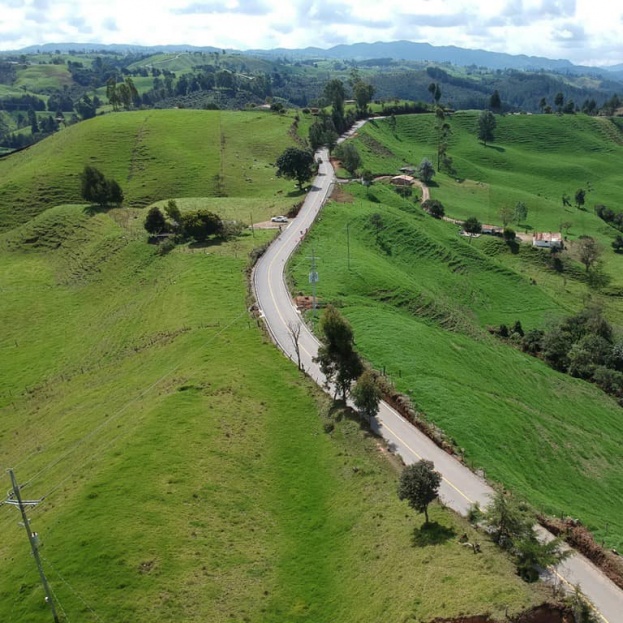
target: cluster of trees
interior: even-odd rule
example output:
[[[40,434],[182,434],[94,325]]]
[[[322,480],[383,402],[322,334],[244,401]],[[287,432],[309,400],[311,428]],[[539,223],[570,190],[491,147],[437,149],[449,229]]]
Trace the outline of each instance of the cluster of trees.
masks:
[[[597,306],[589,306],[573,316],[566,317],[545,329],[532,329],[524,333],[513,330],[508,333],[509,337],[513,337],[513,332],[517,335],[516,339],[523,351],[538,357],[557,370],[594,383],[607,393],[614,395],[623,405],[623,341],[615,338],[613,329],[609,322],[604,318],[602,309]]]
[[[81,181],[81,195],[84,200],[101,206],[114,205],[121,205],[124,198],[123,192],[119,184],[113,179],[105,177],[103,173],[94,167],[86,165],[80,177]]]
[[[562,539],[554,539],[548,542],[539,540],[535,528],[535,523],[533,515],[528,507],[506,492],[498,490],[486,510],[482,512],[476,505],[470,513],[471,519],[483,526],[496,545],[508,552],[514,557],[518,573],[526,582],[535,582],[539,577],[539,570],[552,566],[556,566],[571,554],[571,550],[562,551]]]
[[[325,309],[319,324],[321,344],[315,359],[324,375],[327,388],[334,384],[336,399],[339,395],[344,403],[350,391],[354,402],[362,417],[368,421],[377,414],[381,396],[381,392],[375,373],[366,368],[354,346],[354,336],[352,328],[348,322],[334,306],[330,305]]]
[[[145,230],[152,235],[157,235],[165,233],[173,233],[181,241],[192,239],[198,242],[204,242],[212,236],[221,236],[224,231],[223,221],[218,215],[206,209],[200,209],[182,214],[175,200],[169,200],[164,209],[164,214],[156,205],[148,211],[144,225]]]
[[[623,231],[623,212],[616,212],[608,208],[605,205],[597,204],[594,209],[597,216],[620,231]],[[612,247],[616,253],[623,253],[623,236],[617,235],[615,239],[612,243]]]

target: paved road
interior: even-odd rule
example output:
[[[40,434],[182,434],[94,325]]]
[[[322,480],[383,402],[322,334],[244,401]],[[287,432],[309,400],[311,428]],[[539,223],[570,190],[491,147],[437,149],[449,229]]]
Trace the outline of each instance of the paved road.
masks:
[[[258,306],[273,339],[285,354],[296,363],[297,357],[292,336],[292,328],[300,328],[299,346],[301,363],[307,373],[322,387],[325,379],[313,359],[320,344],[303,323],[300,314],[293,304],[284,279],[285,265],[313,222],[328,196],[335,181],[334,173],[325,149],[318,153],[322,161],[318,174],[298,215],[279,236],[258,262],[253,273],[253,286]],[[444,504],[464,515],[472,503],[477,502],[484,508],[493,492],[486,483],[453,457],[444,452],[387,404],[382,402],[378,414],[373,423],[374,430],[386,440],[389,446],[408,464],[423,458],[434,462],[436,470],[442,474],[443,480],[440,489],[440,498]],[[585,558],[576,553],[550,574],[568,585],[579,584],[584,594],[588,596],[605,623],[623,623],[623,593],[600,571]],[[544,539],[554,537],[543,531]]]

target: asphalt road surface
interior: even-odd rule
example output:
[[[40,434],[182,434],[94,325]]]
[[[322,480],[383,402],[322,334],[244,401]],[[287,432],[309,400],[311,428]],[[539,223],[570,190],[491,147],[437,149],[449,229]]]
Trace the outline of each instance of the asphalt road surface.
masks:
[[[306,234],[330,193],[336,178],[326,150],[320,150],[316,156],[322,159],[317,176],[297,217],[293,219],[260,259],[253,272],[253,287],[260,312],[275,343],[296,365],[298,361],[293,334],[300,331],[298,340],[300,361],[306,373],[323,387],[326,380],[313,360],[320,344],[304,324],[286,286],[284,274],[287,261]],[[407,465],[422,459],[431,460],[443,478],[440,488],[440,498],[445,505],[464,515],[472,504],[477,502],[484,508],[493,492],[489,485],[456,459],[442,450],[383,401],[372,424],[373,429],[385,439],[390,449],[400,455]],[[605,623],[623,623],[623,592],[617,587],[598,569],[580,554],[575,553],[557,568],[548,572],[551,579],[556,579],[569,587],[579,585]],[[553,539],[550,534],[542,530],[542,538]],[[360,123],[349,134],[357,130]]]

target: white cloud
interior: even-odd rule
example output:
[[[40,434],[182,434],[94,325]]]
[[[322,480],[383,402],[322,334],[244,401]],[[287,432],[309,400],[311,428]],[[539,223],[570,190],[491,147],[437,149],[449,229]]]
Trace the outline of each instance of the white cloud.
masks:
[[[512,53],[569,59],[577,63],[623,63],[623,0],[506,0],[493,3],[480,0],[377,0],[291,0],[287,3],[270,0],[157,0],[128,2],[124,0],[92,0],[88,3],[69,0],[0,0],[0,49],[13,49],[34,44],[72,42],[125,43],[151,45],[180,43],[242,49],[278,47],[298,48],[310,46],[327,47],[340,43],[402,39]]]

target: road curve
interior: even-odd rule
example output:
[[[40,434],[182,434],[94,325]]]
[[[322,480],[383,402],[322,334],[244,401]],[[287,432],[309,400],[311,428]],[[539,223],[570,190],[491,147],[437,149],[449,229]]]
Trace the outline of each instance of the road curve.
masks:
[[[328,197],[336,178],[325,149],[316,154],[322,160],[318,173],[298,215],[270,246],[253,269],[252,283],[259,310],[273,339],[280,349],[296,364],[297,357],[291,328],[300,327],[298,343],[301,363],[306,373],[322,386],[326,380],[313,360],[320,344],[303,322],[300,314],[294,305],[285,282],[285,268],[288,260],[302,240]],[[484,508],[494,492],[488,484],[452,456],[443,451],[386,403],[382,402],[377,415],[372,424],[373,429],[385,439],[391,449],[401,456],[407,465],[423,458],[434,462],[435,469],[441,473],[443,478],[440,488],[440,498],[445,505],[464,515],[473,503],[477,502]],[[579,585],[605,623],[619,623],[623,621],[623,593],[598,569],[580,554],[576,553],[549,574],[569,586]],[[543,538],[554,538],[543,530]],[[361,122],[351,130],[350,135],[360,127]]]

